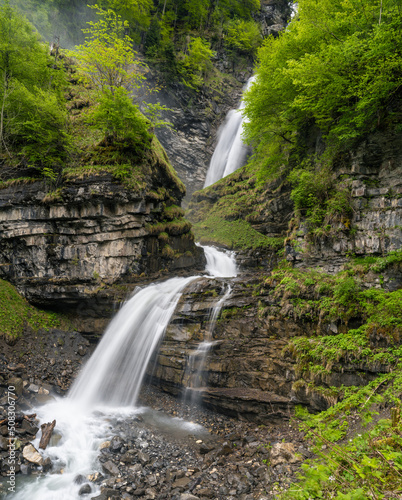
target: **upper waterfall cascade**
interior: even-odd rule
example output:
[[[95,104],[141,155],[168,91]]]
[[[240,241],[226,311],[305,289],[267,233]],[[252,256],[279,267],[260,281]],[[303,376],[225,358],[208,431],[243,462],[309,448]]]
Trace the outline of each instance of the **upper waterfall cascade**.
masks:
[[[229,111],[225,121],[218,133],[219,139],[213,155],[211,159],[204,186],[205,188],[232,173],[245,164],[249,148],[243,143],[243,126],[247,119],[243,116],[242,111],[245,107],[245,103],[242,99],[238,109]],[[252,76],[248,81],[243,92],[247,91],[255,80],[255,76]]]

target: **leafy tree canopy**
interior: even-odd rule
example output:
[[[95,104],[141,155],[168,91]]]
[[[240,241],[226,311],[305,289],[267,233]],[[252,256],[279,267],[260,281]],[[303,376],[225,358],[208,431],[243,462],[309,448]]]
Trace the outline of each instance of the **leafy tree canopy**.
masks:
[[[107,90],[113,94],[117,88],[124,88],[128,90],[139,87],[143,76],[140,70],[141,64],[137,57],[137,53],[133,49],[133,42],[126,32],[130,25],[111,9],[105,10],[96,5],[91,8],[95,8],[99,20],[88,22],[89,27],[83,30],[86,35],[85,44],[76,47],[76,55],[79,61],[80,70],[84,81],[91,84],[101,92]]]
[[[79,68],[83,81],[94,89],[97,96],[98,106],[88,114],[88,120],[91,125],[103,132],[106,139],[120,140],[126,138],[141,142],[148,138],[147,131],[148,123],[137,107],[132,101],[131,92],[139,88],[144,77],[141,71],[141,64],[137,57],[137,53],[133,49],[133,41],[128,35],[129,24],[111,9],[105,10],[94,4],[98,20],[89,22],[87,28],[83,30],[86,35],[85,43],[77,47],[75,54],[78,58]]]
[[[364,134],[381,124],[396,99],[402,82],[402,1],[396,0],[300,0],[297,16],[279,37],[267,39],[259,52],[259,63],[257,71],[257,80],[246,97],[246,112],[250,120],[247,129],[248,140],[255,146],[254,160],[272,171],[279,167],[290,150],[294,152],[300,144],[303,127],[315,125],[320,128],[328,145],[336,150],[346,147]]]
[[[61,91],[64,87],[64,74],[56,61],[49,56],[48,49],[40,41],[36,31],[31,24],[5,1],[0,7],[0,154],[6,155],[10,161],[18,155],[25,157],[29,164],[42,165],[52,165],[60,161],[65,152],[67,138],[65,127],[66,111],[62,104]]]

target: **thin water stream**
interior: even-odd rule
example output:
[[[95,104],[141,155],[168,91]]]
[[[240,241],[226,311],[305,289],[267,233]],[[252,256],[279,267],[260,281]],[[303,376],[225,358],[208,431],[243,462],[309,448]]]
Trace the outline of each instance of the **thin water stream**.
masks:
[[[51,474],[33,477],[19,477],[16,492],[6,498],[18,500],[75,500],[82,498],[79,494],[80,485],[73,481],[79,475],[86,476],[102,468],[97,460],[100,444],[110,438],[113,430],[110,424],[111,417],[132,415],[140,413],[156,426],[162,426],[170,432],[180,431],[195,434],[205,432],[202,428],[167,416],[153,415],[152,410],[137,407],[136,402],[149,359],[164,333],[181,295],[186,286],[199,276],[186,278],[175,278],[137,290],[112,320],[96,350],[80,374],[66,398],[56,400],[35,410],[41,423],[56,420],[56,426],[52,440],[46,450],[42,452],[44,458],[49,457],[54,465]],[[235,276],[237,272],[233,255],[206,246],[207,270],[211,276]],[[92,484],[92,496],[98,491],[98,487]],[[38,447],[39,435],[32,444]]]

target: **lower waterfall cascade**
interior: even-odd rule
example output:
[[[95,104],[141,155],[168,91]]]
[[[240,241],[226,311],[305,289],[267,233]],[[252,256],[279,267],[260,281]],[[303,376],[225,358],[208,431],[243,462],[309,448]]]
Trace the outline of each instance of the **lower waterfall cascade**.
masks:
[[[18,478],[19,483],[15,493],[8,495],[6,499],[28,500],[76,500],[82,497],[79,492],[82,485],[76,481],[76,477],[85,477],[99,470],[98,458],[100,445],[114,435],[109,420],[144,412],[144,408],[137,408],[136,402],[149,360],[162,337],[183,291],[187,285],[199,277],[174,278],[136,290],[114,317],[93,354],[75,381],[66,398],[60,398],[34,410],[41,423],[57,420],[53,436],[46,450],[41,452],[44,459],[49,458],[53,465],[53,473],[34,477],[26,476]],[[204,247],[207,261],[207,271],[211,277],[233,277],[238,274],[233,253],[219,251],[212,247]],[[230,286],[211,312],[211,325],[215,321],[224,299],[230,292]],[[180,425],[193,433],[201,432],[202,427],[182,421]],[[163,425],[174,427],[177,423],[166,417]],[[99,492],[99,486],[88,483],[92,494]],[[31,443],[38,450],[39,436]]]

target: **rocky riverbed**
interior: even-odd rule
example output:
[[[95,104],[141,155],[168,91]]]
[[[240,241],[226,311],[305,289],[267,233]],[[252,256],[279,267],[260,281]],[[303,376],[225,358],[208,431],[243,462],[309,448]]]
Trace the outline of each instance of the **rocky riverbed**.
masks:
[[[142,498],[147,499],[257,499],[272,498],[293,480],[302,460],[312,455],[297,428],[290,420],[263,425],[233,419],[183,402],[150,386],[144,386],[139,403],[146,408],[134,414],[105,415],[108,431],[99,447],[99,471],[87,476],[77,475],[74,480],[79,486],[79,497],[105,500],[109,498],[128,499]],[[6,491],[9,471],[10,443],[14,444],[15,471],[18,485],[18,477],[61,473],[60,469],[47,458],[46,454],[31,445],[36,435],[40,436],[40,422],[36,419],[35,408],[64,392],[91,349],[82,338],[78,336],[63,346],[63,355],[52,365],[45,363],[33,349],[20,363],[8,353],[1,358],[0,453],[2,459],[3,495]],[[15,412],[15,440],[9,441],[10,411]],[[9,386],[14,388],[10,399]]]

